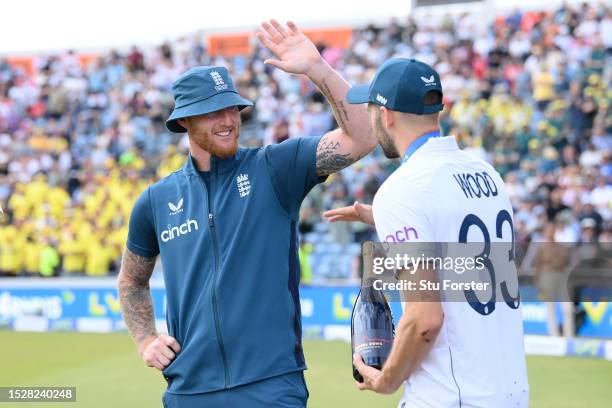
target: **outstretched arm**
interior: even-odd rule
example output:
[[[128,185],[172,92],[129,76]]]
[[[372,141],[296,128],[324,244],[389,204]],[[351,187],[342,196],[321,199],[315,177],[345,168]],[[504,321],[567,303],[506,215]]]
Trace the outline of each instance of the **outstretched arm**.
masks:
[[[370,225],[374,226],[373,214],[371,205],[362,204],[357,201],[356,200],[352,206],[341,207],[323,212],[323,216],[330,222],[346,221],[344,222],[360,221]]]
[[[348,104],[345,100],[349,85],[321,56],[315,46],[297,27],[294,23],[288,22],[286,27],[281,26],[278,22],[273,20],[261,24],[262,30],[256,34],[258,38],[278,59],[269,59],[264,62],[290,73],[306,75],[318,88],[327,99],[332,108],[334,116],[340,127],[326,134],[321,139],[317,149],[316,158],[317,174],[321,176],[328,175],[347,167],[369,153],[376,147],[377,141],[370,124],[369,115],[365,106]]]

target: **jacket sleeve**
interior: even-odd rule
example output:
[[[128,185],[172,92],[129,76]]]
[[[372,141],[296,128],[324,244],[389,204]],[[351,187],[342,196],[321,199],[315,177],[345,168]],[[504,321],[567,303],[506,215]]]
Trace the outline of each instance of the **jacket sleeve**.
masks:
[[[153,219],[154,220],[150,198],[150,190],[148,187],[138,198],[132,210],[130,218],[128,236],[126,246],[132,252],[138,255],[146,257],[153,257],[160,253]]]
[[[326,180],[326,177],[318,177],[316,173],[316,150],[321,137],[300,137],[287,140],[279,144],[270,145],[265,148],[266,165],[267,165],[276,195],[281,205],[290,216],[296,220],[299,216],[299,209],[304,198],[315,185]]]

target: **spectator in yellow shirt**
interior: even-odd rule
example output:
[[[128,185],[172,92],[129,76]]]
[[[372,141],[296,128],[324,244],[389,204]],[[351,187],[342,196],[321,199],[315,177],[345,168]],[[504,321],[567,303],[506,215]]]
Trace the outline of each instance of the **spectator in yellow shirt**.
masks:
[[[28,235],[25,243],[23,247],[24,257],[23,264],[23,268],[26,274],[30,276],[39,275],[40,263],[41,254],[44,248],[44,246],[41,242],[34,240],[32,236]]]
[[[62,268],[64,274],[83,274],[85,269],[86,257],[86,249],[83,241],[77,238],[70,228],[65,228],[62,239],[59,245],[59,252],[63,259]]]
[[[118,254],[114,248],[109,243],[105,235],[100,239],[92,238],[87,247],[87,257],[85,271],[87,276],[105,276],[109,274],[110,269],[112,262],[118,258]],[[106,231],[102,231],[101,235],[106,233]]]
[[[554,77],[550,72],[546,63],[542,62],[539,73],[534,74],[532,79],[533,93],[533,98],[537,105],[539,110],[544,111],[550,102],[555,97],[554,84]]]
[[[18,236],[17,229],[11,225],[0,227],[0,276],[16,276],[21,272],[23,257],[23,240]]]

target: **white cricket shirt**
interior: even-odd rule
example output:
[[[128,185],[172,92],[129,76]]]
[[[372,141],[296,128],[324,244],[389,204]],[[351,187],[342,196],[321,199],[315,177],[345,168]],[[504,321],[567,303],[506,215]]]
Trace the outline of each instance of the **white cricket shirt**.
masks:
[[[477,157],[459,149],[453,136],[431,138],[417,150],[385,181],[374,198],[373,213],[379,240],[389,242],[437,242],[441,243],[484,242],[487,235],[490,242],[507,243],[509,249],[512,244],[512,209],[501,178],[492,166]],[[468,302],[442,302],[444,317],[443,325],[432,349],[421,365],[405,383],[405,391],[399,406],[408,408],[419,407],[506,408],[528,407],[529,391],[525,360],[521,309],[508,306],[501,298],[499,281],[497,283],[497,301],[492,312],[490,308],[478,311]],[[509,285],[515,296],[518,289],[516,281]],[[410,304],[406,303],[404,313],[410,313]]]

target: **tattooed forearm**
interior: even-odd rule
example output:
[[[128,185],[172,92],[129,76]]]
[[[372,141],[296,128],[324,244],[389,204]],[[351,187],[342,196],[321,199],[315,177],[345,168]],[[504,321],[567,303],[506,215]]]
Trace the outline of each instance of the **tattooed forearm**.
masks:
[[[119,297],[123,318],[130,333],[137,345],[147,338],[156,334],[153,306],[150,292],[149,281],[155,265],[156,257],[145,257],[139,256],[126,249],[122,261],[121,270],[118,279],[118,287]]]
[[[330,137],[326,136],[321,139],[317,148],[316,161],[317,174],[320,176],[328,175],[336,172],[350,165],[358,159],[353,157],[350,153],[342,154],[336,152],[340,146],[340,142],[334,140]]]
[[[332,108],[334,116],[339,127],[326,133],[324,137],[320,139],[316,154],[317,175],[322,176],[334,173],[350,165],[373,150],[377,143],[376,137],[371,128],[369,115],[365,105],[349,105],[345,99],[350,86],[338,73],[323,60],[309,72],[308,77],[317,87],[325,97]]]
[[[336,120],[345,133],[348,133],[348,126],[349,118],[347,110],[342,100],[338,100],[334,97],[332,92],[326,79],[323,79],[320,85],[318,86],[321,92],[326,98],[331,106]]]

